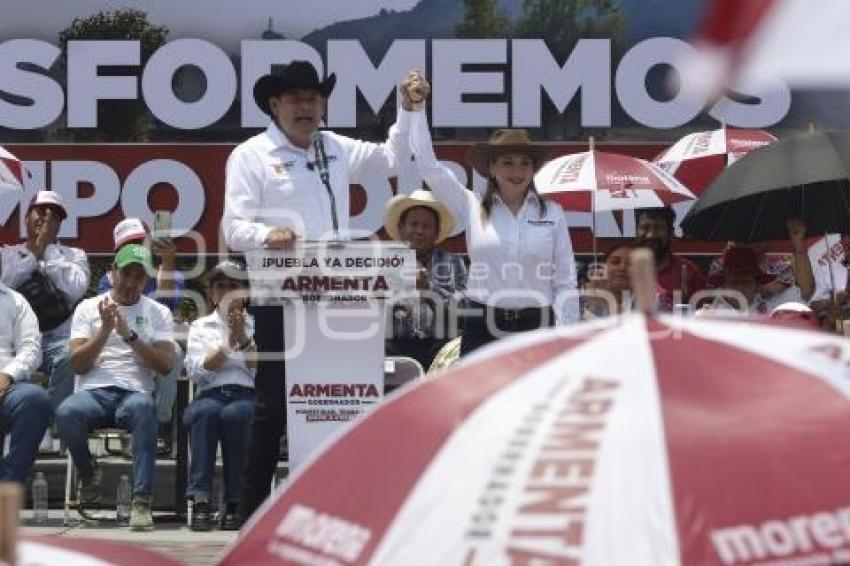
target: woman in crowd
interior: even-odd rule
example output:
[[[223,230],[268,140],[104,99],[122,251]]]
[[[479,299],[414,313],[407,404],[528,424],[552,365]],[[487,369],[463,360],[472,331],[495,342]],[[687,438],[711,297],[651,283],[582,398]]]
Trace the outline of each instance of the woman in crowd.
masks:
[[[635,246],[631,241],[623,241],[615,244],[605,255],[601,264],[591,264],[582,298],[581,319],[588,320],[605,317],[630,311],[632,305],[631,282],[629,274],[629,257]]]
[[[191,454],[190,475],[187,496],[193,500],[192,530],[208,530],[212,528],[212,509],[210,503],[218,442],[222,444],[225,510],[222,514],[221,528],[225,530],[239,530],[237,508],[244,448],[254,411],[254,381],[256,369],[256,345],[253,339],[253,320],[246,311],[248,285],[244,265],[231,261],[225,261],[218,264],[208,275],[213,312],[194,321],[189,329],[186,362],[187,374],[200,392],[184,414],[184,424],[190,428]]]
[[[571,323],[578,319],[575,266],[565,213],[556,203],[544,201],[534,187],[533,175],[543,163],[547,149],[531,142],[525,130],[505,129],[495,131],[487,142],[475,144],[469,152],[475,171],[487,179],[487,188],[483,198],[468,190],[449,169],[438,162],[434,154],[426,117],[423,108],[429,87],[424,77],[413,71],[400,86],[404,109],[411,110],[410,143],[420,173],[438,200],[444,203],[458,222],[465,228],[467,249],[471,263],[466,295],[470,308],[465,318],[461,349],[462,356],[506,334],[530,330],[557,323]]]

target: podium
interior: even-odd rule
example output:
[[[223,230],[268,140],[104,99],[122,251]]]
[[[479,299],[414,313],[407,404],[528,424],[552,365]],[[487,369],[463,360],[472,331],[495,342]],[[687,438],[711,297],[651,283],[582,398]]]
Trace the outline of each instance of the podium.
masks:
[[[282,306],[284,341],[280,353],[286,362],[286,380],[281,379],[281,387],[286,387],[287,429],[290,469],[296,469],[328,438],[357,417],[379,404],[383,397],[384,357],[387,303],[395,297],[415,292],[416,265],[415,252],[405,244],[379,241],[351,242],[301,242],[292,251],[258,250],[246,254],[252,303]]]

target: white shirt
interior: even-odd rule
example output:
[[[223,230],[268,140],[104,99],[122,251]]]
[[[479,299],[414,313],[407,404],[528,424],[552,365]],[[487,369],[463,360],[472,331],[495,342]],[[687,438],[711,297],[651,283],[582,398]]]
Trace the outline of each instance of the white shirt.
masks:
[[[85,295],[90,279],[90,269],[85,252],[81,249],[57,244],[47,244],[42,259],[38,260],[24,244],[20,244],[4,246],[0,251],[0,261],[2,261],[2,282],[12,289],[16,288],[29,279],[35,270],[41,270],[61,292],[66,295],[71,306],[75,305]],[[61,340],[67,340],[70,331],[71,317],[54,329],[43,333],[43,339],[45,343]]]
[[[0,371],[11,376],[16,381],[28,379],[31,373],[40,366],[42,357],[41,348],[41,337],[36,316],[25,298],[20,294],[0,282]]]
[[[479,197],[460,183],[452,171],[436,160],[424,111],[410,112],[410,145],[420,172],[436,198],[447,206],[456,220],[466,231],[466,246],[471,260],[466,296],[476,302],[510,309],[553,305],[558,324],[574,323],[579,317],[579,304],[576,289],[575,263],[565,212],[556,202],[547,201],[545,214],[541,217],[540,200],[530,191],[516,216],[496,195],[488,219],[484,220]]]
[[[810,302],[825,300],[829,300],[833,298],[833,288],[838,292],[844,291],[847,287],[848,273],[848,269],[843,264],[843,257],[834,260],[825,264],[813,264],[814,269],[815,289]]]
[[[198,384],[201,391],[220,386],[233,384],[253,388],[256,370],[248,367],[241,352],[232,352],[219,367],[212,371],[204,369],[203,364],[205,359],[224,344],[228,344],[229,339],[227,324],[221,317],[217,308],[212,314],[197,319],[190,326],[188,336],[187,354],[185,360],[185,366],[188,377]],[[251,337],[254,331],[254,324],[253,317],[247,315],[245,319],[245,326],[246,336]]]
[[[227,161],[225,187],[225,208],[221,223],[225,240],[231,250],[242,252],[260,248],[269,232],[276,227],[289,227],[301,240],[334,240],[330,198],[314,166],[316,158],[312,145],[306,150],[293,145],[273,121],[265,131],[247,140],[234,149]],[[400,120],[392,129],[385,145],[357,140],[326,131],[322,132],[329,168],[331,187],[335,198],[340,238],[349,238],[350,183],[362,183],[366,178],[382,174],[384,178],[391,176],[408,151],[406,141],[406,128]]]
[[[107,339],[100,353],[89,371],[80,376],[80,384],[83,389],[92,389],[114,386],[130,391],[153,393],[155,371],[143,361],[114,329]],[[147,343],[160,342],[169,342],[173,340],[173,319],[170,310],[156,301],[142,295],[137,303],[128,306],[120,305],[119,309],[130,329],[138,333],[138,339]],[[84,300],[77,306],[72,319],[70,340],[91,338],[102,325],[98,308],[99,302],[111,292],[106,293]]]

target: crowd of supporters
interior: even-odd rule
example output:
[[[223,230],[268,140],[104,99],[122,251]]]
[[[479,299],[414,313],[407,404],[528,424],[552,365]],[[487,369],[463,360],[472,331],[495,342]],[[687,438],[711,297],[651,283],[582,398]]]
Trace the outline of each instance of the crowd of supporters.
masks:
[[[102,495],[102,471],[89,450],[88,435],[94,428],[119,427],[131,436],[132,498],[129,525],[138,531],[153,528],[152,502],[156,457],[172,436],[178,375],[186,373],[197,394],[182,418],[192,443],[187,496],[193,501],[193,529],[213,528],[213,476],[220,442],[223,459],[224,507],[219,512],[222,529],[237,529],[267,494],[269,488],[240,478],[266,478],[268,463],[276,464],[283,407],[275,405],[283,390],[277,366],[266,365],[269,393],[259,402],[261,353],[283,347],[280,339],[262,308],[248,311],[250,292],[244,265],[227,259],[205,274],[208,303],[198,306],[187,332],[174,332],[187,282],[177,267],[175,241],[153,237],[139,218],[125,218],[113,228],[114,255],[94,294],[86,251],[58,243],[59,228],[69,212],[59,194],[41,190],[25,210],[26,242],[0,247],[0,427],[11,439],[0,464],[0,480],[27,482],[40,444],[56,433],[74,462],[80,505],[95,506]],[[423,105],[428,87],[422,76],[412,72],[400,87],[403,105],[388,144],[396,161],[406,148],[430,190],[403,191],[386,204],[385,227],[389,237],[408,243],[416,253],[415,291],[390,302],[386,354],[413,357],[425,367],[442,367],[506,335],[612,316],[632,310],[629,256],[634,248],[649,248],[654,255],[656,270],[655,310],[695,315],[745,313],[801,322],[826,331],[843,331],[849,296],[847,260],[813,269],[806,245],[804,223],[788,218],[789,255],[768,254],[766,248],[731,242],[706,270],[673,252],[675,213],[667,207],[635,210],[636,238],[619,242],[582,265],[574,257],[565,210],[539,195],[532,181],[545,153],[523,130],[499,130],[469,151],[474,169],[488,181],[483,196],[470,191],[435,157]],[[230,164],[223,232],[231,249],[290,249],[301,235],[288,227],[269,227],[288,208],[248,207],[252,187],[236,181],[252,178],[252,169],[237,159]],[[306,145],[317,125],[328,89],[303,62],[290,79],[304,82],[276,82],[255,97],[270,103],[265,110],[286,128],[290,121],[302,128]],[[465,232],[467,258],[438,248],[455,231]],[[385,158],[376,145],[367,145],[369,162]],[[301,107],[310,108],[314,119],[307,125],[295,112]],[[265,141],[260,136],[233,153],[239,156]],[[32,382],[35,373],[46,375],[46,389]],[[269,218],[263,223],[254,218],[259,210]],[[841,245],[848,250],[850,236],[844,234]]]

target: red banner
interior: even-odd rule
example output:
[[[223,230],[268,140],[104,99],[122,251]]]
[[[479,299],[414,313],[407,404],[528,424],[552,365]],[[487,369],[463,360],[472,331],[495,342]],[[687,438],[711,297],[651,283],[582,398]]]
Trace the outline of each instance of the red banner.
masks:
[[[26,164],[25,193],[18,198],[13,195],[0,195],[0,238],[7,243],[20,241],[24,233],[19,217],[20,203],[24,209],[36,190],[49,186],[67,200],[70,213],[59,234],[63,242],[80,247],[91,253],[112,253],[112,227],[125,216],[135,216],[151,221],[155,209],[173,210],[175,229],[195,231],[200,238],[180,238],[180,250],[184,253],[215,253],[223,250],[219,235],[219,224],[223,210],[225,162],[234,144],[21,144],[7,147]],[[352,186],[351,220],[362,228],[377,231],[382,226],[381,206],[366,207],[371,197],[385,201],[389,196],[386,187]],[[599,149],[650,159],[666,147],[660,143],[631,144],[599,144]],[[466,156],[468,144],[440,144],[436,151],[442,160],[455,163],[458,169],[472,175]],[[589,227],[573,226],[572,233],[575,252],[590,253],[592,234]],[[681,241],[676,246],[677,251],[687,253],[716,253],[723,245]],[[582,143],[551,144],[552,156],[584,151],[588,147]],[[613,216],[621,231],[613,236],[627,237],[634,233],[619,213]],[[464,251],[463,236],[455,236],[445,246],[454,251]],[[600,236],[598,249],[603,250],[612,240]]]

